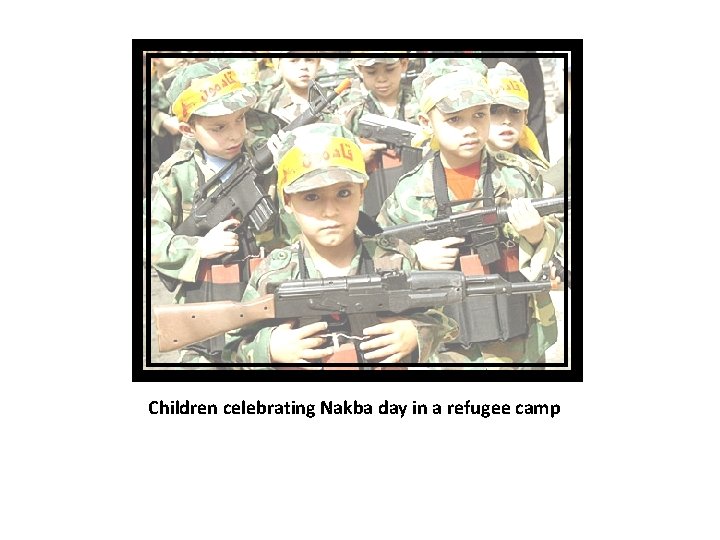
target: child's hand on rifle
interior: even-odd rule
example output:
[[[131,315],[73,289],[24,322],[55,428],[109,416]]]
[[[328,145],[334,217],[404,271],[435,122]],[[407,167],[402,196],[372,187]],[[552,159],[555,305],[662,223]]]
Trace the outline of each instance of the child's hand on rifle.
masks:
[[[298,364],[297,367],[303,369],[321,369],[321,366],[306,365],[304,366],[299,364],[308,364],[308,361],[318,362],[333,353],[333,347],[321,348],[327,339],[323,337],[312,337],[327,329],[327,323],[322,321],[310,324],[294,329],[295,320],[280,325],[273,330],[270,337],[270,358],[272,362],[286,362]]]
[[[200,238],[197,244],[197,248],[202,259],[213,259],[229,253],[233,253],[239,250],[238,234],[225,229],[234,228],[240,225],[240,221],[236,219],[230,219],[221,222],[217,225],[207,232],[205,236]]]
[[[272,168],[277,166],[279,159],[279,152],[283,144],[289,133],[284,131],[285,130],[280,129],[277,134],[271,135],[266,144],[267,147],[273,157],[273,166],[265,172],[269,172]]]
[[[383,143],[367,143],[361,142],[359,146],[362,152],[364,161],[367,163],[372,161],[377,153],[376,152],[384,150],[387,148],[387,145]]]
[[[531,245],[535,246],[541,242],[545,232],[545,227],[543,219],[535,208],[531,204],[530,199],[524,198],[512,199],[508,211],[508,217],[510,222],[521,236],[523,236]]]
[[[440,240],[425,240],[413,245],[413,249],[417,255],[419,262],[423,269],[430,270],[449,270],[453,269],[459,253],[459,248],[448,247],[465,242],[464,238],[458,237],[450,237]]]
[[[387,318],[381,318],[382,323],[365,329],[362,333],[366,336],[379,336],[360,343],[360,348],[364,353],[365,359],[379,361],[386,363],[397,363],[403,358],[409,355],[418,348],[418,334],[413,322],[406,319]]]

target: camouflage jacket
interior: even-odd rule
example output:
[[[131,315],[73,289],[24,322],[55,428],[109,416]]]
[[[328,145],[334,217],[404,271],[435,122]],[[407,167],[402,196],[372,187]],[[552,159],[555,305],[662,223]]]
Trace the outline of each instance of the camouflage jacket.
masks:
[[[542,158],[536,155],[533,151],[528,148],[520,147],[520,156],[529,162],[536,167],[539,173],[549,168],[548,167],[548,163]],[[543,182],[540,179],[539,182]]]
[[[281,83],[280,85],[264,92],[254,107],[256,110],[271,113],[287,124],[288,124],[307,108],[304,104],[300,104],[300,109],[293,99],[286,85]],[[323,112],[318,122],[326,122],[337,123],[335,114],[333,112],[338,107],[337,102],[343,100],[341,96],[334,103],[329,105]]]
[[[152,180],[151,225],[151,264],[160,272],[172,278],[188,282],[194,282],[200,261],[200,255],[196,248],[199,237],[178,235],[173,232],[189,215],[192,209],[194,195],[198,187],[198,167],[207,181],[216,173],[209,168],[199,144],[189,144],[190,140],[184,137],[184,144],[160,168],[154,175]],[[248,147],[256,148],[262,144],[272,132],[267,124],[248,121],[248,134],[246,139],[244,153]],[[278,220],[277,227],[256,237],[257,243],[270,249],[288,244],[283,227]],[[262,189],[274,196],[274,177],[259,177],[258,182]]]
[[[385,115],[384,110],[377,99],[371,93],[365,94],[357,90],[349,92],[349,94],[344,100],[336,115],[341,118],[341,123],[353,133],[357,135],[359,131],[359,121],[362,116],[367,113],[373,113],[373,110],[380,111],[373,114]],[[394,119],[401,119],[414,124],[418,124],[417,115],[420,111],[418,102],[412,91],[405,87],[401,86],[398,100],[398,104],[392,117]],[[374,107],[368,104],[368,99],[374,103]],[[400,104],[404,104],[401,115]]]
[[[557,338],[557,325],[554,308],[547,292],[529,295],[531,318],[530,336],[526,339],[516,338],[503,343],[497,342],[471,346],[467,351],[457,346],[452,358],[441,355],[444,361],[536,362]],[[438,152],[413,171],[402,177],[392,195],[386,200],[377,218],[379,225],[386,226],[430,220],[437,218],[437,206],[433,189],[432,172],[434,160],[439,158]],[[521,197],[539,197],[543,187],[538,181],[536,168],[523,159],[513,154],[505,152],[490,153],[486,148],[482,157],[481,171],[486,171],[489,159],[494,161],[492,180],[496,204],[507,204],[509,199]],[[501,238],[515,242],[519,247],[519,269],[528,280],[534,281],[541,275],[543,265],[549,261],[554,252],[561,233],[561,224],[553,217],[545,217],[545,235],[539,244],[534,247],[516,232],[512,224],[505,224],[501,231]],[[480,201],[452,207],[454,212],[460,212],[481,206]],[[473,197],[482,197],[483,174],[474,188]],[[449,189],[449,201],[458,200]]]
[[[243,302],[253,300],[267,293],[268,284],[300,279],[300,273],[298,252],[300,244],[296,243],[292,246],[276,250],[255,270],[244,293]],[[226,334],[226,345],[223,354],[223,361],[241,363],[264,363],[270,361],[270,334],[276,326],[259,323]],[[362,243],[358,242],[356,254],[351,264],[351,276],[356,274],[360,264],[361,247],[364,246],[377,268],[406,270],[419,269],[416,255],[408,245],[401,241],[384,239],[364,238],[358,237]],[[414,322],[418,335],[418,359],[423,363],[434,360],[434,355],[441,342],[452,339],[457,335],[457,325],[453,320],[446,317],[438,309],[430,309],[422,313],[415,313],[407,318]],[[306,252],[305,257],[309,279],[322,277],[314,265],[310,256]]]

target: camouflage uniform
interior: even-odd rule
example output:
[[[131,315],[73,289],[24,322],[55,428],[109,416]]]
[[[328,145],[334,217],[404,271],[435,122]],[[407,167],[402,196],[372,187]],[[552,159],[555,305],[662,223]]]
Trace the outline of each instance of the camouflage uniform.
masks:
[[[198,169],[205,179],[210,179],[215,173],[208,163],[206,155],[200,145],[185,136],[182,147],[167,160],[153,176],[153,188],[155,192],[151,205],[151,263],[160,274],[184,282],[195,283],[201,259],[196,247],[200,237],[174,234],[174,230],[190,215],[194,195],[198,187]],[[270,116],[260,116],[249,109],[247,123],[247,134],[242,151],[247,155],[264,143],[280,127]],[[178,76],[177,86],[172,86],[169,94],[176,99],[192,78],[200,78],[220,72],[218,67],[207,62],[190,66]],[[248,93],[235,92],[205,105],[211,105],[215,108],[212,115],[228,114],[253,102],[252,96]],[[258,244],[272,249],[288,243],[279,225],[275,229],[256,236]],[[274,177],[259,177],[258,184],[268,192],[274,193]],[[183,350],[183,361],[196,361],[201,358],[195,353]],[[184,303],[185,294],[182,286],[176,293],[175,301]]]
[[[253,300],[267,293],[268,284],[301,279],[298,261],[299,255],[299,243],[289,247],[275,250],[254,272],[243,296],[243,302]],[[223,362],[265,363],[270,361],[269,345],[271,333],[276,326],[259,323],[230,333],[226,337],[226,347],[223,353]],[[352,263],[350,275],[356,275],[360,264],[361,247],[365,248],[377,267],[390,267],[405,270],[420,269],[417,259],[411,248],[402,241],[384,239],[378,240],[357,236],[358,248]],[[432,309],[408,318],[414,323],[418,333],[418,361],[422,363],[437,361],[435,352],[442,341],[453,339],[457,334],[457,325],[453,320],[446,317],[438,310]],[[304,257],[306,262],[309,278],[318,278],[322,277],[313,264],[310,256],[305,252]],[[255,369],[272,369],[265,367],[256,367]]]
[[[367,180],[360,150],[350,132],[341,126],[323,123],[298,128],[289,133],[279,153],[281,157],[278,166],[278,194],[293,194],[345,182],[365,184]],[[326,277],[321,275],[307,251],[300,252],[303,245],[299,242],[293,246],[275,250],[254,272],[244,294],[243,301],[251,301],[267,293],[268,284],[300,279]],[[356,251],[350,265],[349,275],[356,275],[368,257],[375,268],[404,270],[419,269],[417,259],[411,248],[401,241],[360,237],[356,230],[355,235]],[[270,337],[275,325],[259,323],[228,333],[223,361],[246,363],[265,363],[270,361]],[[437,310],[431,309],[407,318],[413,322],[418,332],[418,344],[417,357],[420,362],[429,362],[441,341],[454,338],[457,334],[457,325]],[[338,148],[338,143],[344,146],[342,153],[334,153]],[[301,260],[306,270],[302,275]]]
[[[341,108],[339,108],[337,113],[342,119],[343,124],[356,135],[359,131],[358,123],[363,114],[370,113],[384,115],[384,111],[379,102],[371,93],[364,94],[355,90],[352,94],[345,97]],[[401,86],[397,105],[395,112],[391,118],[403,120],[414,124],[418,124],[417,115],[420,111],[418,105],[417,100],[411,90],[405,87]],[[403,104],[402,111],[399,104]]]
[[[377,214],[380,205],[393,188],[400,176],[413,168],[422,159],[422,149],[408,148],[399,152],[395,150],[387,150],[376,153],[372,161],[367,163],[368,173],[370,177],[368,190],[377,190],[372,197],[373,202],[365,205],[363,209],[373,217]],[[360,132],[359,121],[366,114],[372,114],[387,116],[382,105],[372,92],[361,91],[358,87],[348,92],[336,114],[338,121],[356,135]],[[420,111],[418,102],[411,89],[401,84],[397,99],[398,103],[391,118],[418,124],[417,116]],[[368,66],[378,62],[390,64],[400,61],[400,58],[356,58],[355,62],[359,65]],[[370,192],[366,192],[366,203],[369,201]]]
[[[351,131],[356,136],[359,132],[359,123],[360,119],[363,115],[368,113],[381,115],[385,116],[384,111],[379,102],[372,93],[364,93],[353,88],[344,98],[340,106],[337,111],[336,115],[341,123]],[[398,104],[392,117],[390,118],[403,120],[418,125],[417,116],[420,111],[417,100],[411,90],[401,85],[398,100]],[[403,107],[399,107],[402,103]]]
[[[513,338],[506,341],[474,343],[467,350],[459,344],[446,344],[438,356],[440,362],[540,362],[544,360],[544,353],[557,339],[557,323],[553,306],[548,293],[528,295],[531,319],[528,336]],[[432,175],[434,161],[441,158],[437,153],[419,165],[415,170],[401,178],[395,191],[384,204],[377,219],[381,227],[436,219],[438,211]],[[522,158],[507,152],[492,153],[486,147],[481,156],[481,171],[487,171],[490,165],[495,204],[507,203],[512,198],[540,195],[541,189],[535,168]],[[414,84],[423,110],[429,110],[437,104],[449,110],[461,110],[479,102],[472,92],[460,89],[454,90],[453,99],[443,98],[443,87],[436,85],[428,97],[421,92],[435,81],[450,73],[460,72],[453,76],[458,80],[471,76],[463,72],[465,59],[441,59],[428,65]],[[516,232],[508,222],[501,229],[501,241],[512,240],[519,248],[519,267],[524,276],[531,282],[539,277],[543,266],[552,257],[560,232],[559,223],[553,218],[545,218],[545,236],[535,248]],[[473,198],[483,197],[483,173],[474,186]],[[479,201],[453,207],[453,212],[459,212],[482,206]],[[458,198],[448,189],[450,203]],[[477,93],[484,91],[479,87]]]

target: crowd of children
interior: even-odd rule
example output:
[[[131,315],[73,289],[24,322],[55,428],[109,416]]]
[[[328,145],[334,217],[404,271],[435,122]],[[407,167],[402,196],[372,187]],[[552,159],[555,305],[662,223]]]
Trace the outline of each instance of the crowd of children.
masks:
[[[159,164],[153,158],[150,209],[152,265],[181,303],[220,300],[252,301],[284,281],[373,274],[379,270],[461,270],[465,275],[498,274],[514,281],[535,281],[545,274],[563,233],[563,223],[554,215],[542,217],[529,200],[554,195],[554,188],[542,181],[550,163],[528,124],[529,95],[522,76],[514,66],[502,61],[490,70],[478,58],[435,58],[408,84],[408,57],[352,58],[356,82],[311,124],[285,132],[281,129],[308,109],[313,93],[324,91],[313,81],[324,66],[318,53],[307,53],[309,58],[193,59],[153,59],[151,138],[174,137],[173,152]],[[378,362],[376,369],[458,364],[463,369],[541,369],[545,351],[557,341],[557,322],[549,293],[535,293],[507,299],[492,297],[467,298],[463,303],[392,316],[382,313],[360,330],[343,317],[274,321],[246,326],[181,351],[182,363],[228,364],[240,369],[261,369],[275,362],[298,369],[330,369],[334,362],[347,361],[346,349],[355,361]],[[237,212],[199,236],[180,234],[177,229],[190,216],[196,191],[209,182],[221,186],[267,142],[276,163],[254,179],[260,191],[283,217],[264,230],[241,230],[244,216]],[[381,227],[426,221],[485,206],[509,204],[508,223],[498,227],[497,256],[487,261],[465,238],[451,237],[414,243],[376,238],[359,225],[366,209]],[[415,125],[417,133],[412,148],[389,148],[387,143],[361,138],[359,124],[366,114]],[[250,272],[250,256],[234,257],[250,233],[250,241],[263,248],[265,259]],[[363,203],[383,197],[372,211]]]

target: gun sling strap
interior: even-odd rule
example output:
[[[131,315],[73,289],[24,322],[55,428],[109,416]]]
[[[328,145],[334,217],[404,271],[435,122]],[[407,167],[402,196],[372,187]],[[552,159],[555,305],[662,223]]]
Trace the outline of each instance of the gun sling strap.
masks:
[[[437,207],[437,217],[441,219],[448,218],[452,213],[452,208],[458,205],[471,203],[481,200],[484,208],[495,208],[494,193],[492,175],[494,168],[494,161],[488,154],[483,178],[482,197],[459,200],[450,202],[449,197],[449,190],[446,173],[438,151],[434,156],[432,175],[434,193]],[[489,265],[501,259],[498,243],[499,239],[499,233],[497,227],[489,226],[477,231],[471,239],[468,246],[461,246],[460,252],[463,257],[462,262],[474,270],[464,272],[468,275],[475,275],[485,273],[494,273],[490,270]],[[471,248],[476,250],[476,255],[471,253]]]
[[[504,340],[527,334],[529,327],[529,317],[528,300],[525,295],[499,295],[497,296],[472,296],[465,299],[462,303],[445,306],[443,311],[447,316],[456,320],[460,329],[459,336],[443,348],[451,349],[455,346],[469,347],[474,343]],[[490,263],[500,260],[499,266],[506,271],[511,264],[507,259],[512,257],[512,251],[505,250],[502,259],[499,254],[499,235],[496,226],[489,226],[487,231],[493,233],[483,236],[484,244],[471,246],[477,250],[478,254],[466,254],[461,258],[478,263],[471,266],[482,273],[481,260],[490,259]],[[477,198],[450,202],[446,174],[438,151],[434,159],[432,175],[438,218],[444,219],[450,216],[453,206],[477,201]],[[492,178],[494,160],[488,154],[486,169],[483,177],[482,200],[484,209],[495,206]],[[511,272],[498,272],[511,282],[526,281],[523,275],[516,271]],[[467,274],[470,263],[462,270]]]

